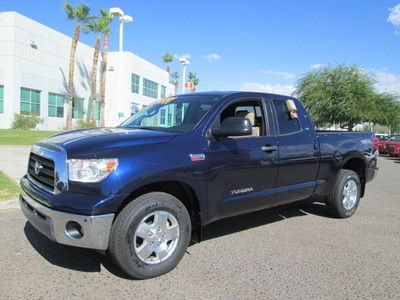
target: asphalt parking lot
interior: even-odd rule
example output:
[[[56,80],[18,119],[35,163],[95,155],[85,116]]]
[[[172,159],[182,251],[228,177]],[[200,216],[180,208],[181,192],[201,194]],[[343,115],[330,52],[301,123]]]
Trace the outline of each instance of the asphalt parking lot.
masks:
[[[128,279],[118,271],[109,258],[94,251],[69,247],[55,244],[39,233],[26,221],[19,210],[0,211],[0,299],[55,299],[74,298],[97,299],[104,298],[143,299],[148,298],[179,299],[218,299],[235,298],[246,299],[297,298],[352,299],[356,298],[385,299],[400,299],[400,160],[382,157],[379,161],[380,172],[377,178],[368,185],[366,195],[354,217],[343,220],[330,218],[325,212],[324,207],[310,200],[217,222],[205,228],[206,241],[191,246],[178,267],[167,275],[146,281],[137,281]]]

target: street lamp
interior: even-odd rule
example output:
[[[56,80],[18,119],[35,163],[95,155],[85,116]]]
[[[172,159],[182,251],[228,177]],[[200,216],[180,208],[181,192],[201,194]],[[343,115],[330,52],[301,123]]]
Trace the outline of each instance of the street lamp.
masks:
[[[186,66],[190,64],[190,62],[187,58],[183,57],[181,57],[180,59],[179,57],[179,62],[181,62],[183,66],[182,77],[183,77],[182,80],[182,93],[185,93],[185,89],[186,75]]]
[[[115,8],[110,8],[110,10],[109,11],[112,16],[116,16],[119,17],[120,22],[119,35],[119,51],[123,51],[123,31],[124,23],[127,22],[132,22],[134,18],[128,15],[125,15],[123,10],[118,7],[113,7]]]

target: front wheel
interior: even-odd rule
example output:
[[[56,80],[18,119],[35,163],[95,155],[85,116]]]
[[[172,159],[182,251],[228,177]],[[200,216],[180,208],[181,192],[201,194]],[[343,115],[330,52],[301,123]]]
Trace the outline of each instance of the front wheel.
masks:
[[[127,205],[120,213],[113,224],[110,237],[109,247],[109,251],[113,259],[119,267],[132,277],[138,279],[145,279],[159,276],[168,272],[175,268],[183,256],[189,244],[191,235],[191,222],[189,214],[184,204],[175,197],[169,194],[161,192],[153,192],[140,196]]]
[[[333,216],[340,218],[347,218],[352,216],[355,212],[358,206],[360,200],[361,190],[361,183],[358,174],[351,170],[342,169],[339,173],[334,192],[327,197],[327,205],[330,212]]]

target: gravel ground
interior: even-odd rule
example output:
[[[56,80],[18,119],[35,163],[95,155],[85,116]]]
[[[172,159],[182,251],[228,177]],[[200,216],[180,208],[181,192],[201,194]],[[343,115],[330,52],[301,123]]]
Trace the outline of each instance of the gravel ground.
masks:
[[[19,210],[8,210],[0,212],[0,299],[52,299],[75,298],[96,299],[103,298],[158,299],[233,299],[273,298],[308,299],[312,298],[325,299],[391,299],[400,298],[400,161],[381,157],[378,177],[367,186],[366,196],[362,201],[357,212],[352,218],[344,220],[329,218],[322,205],[306,201],[225,220],[209,225],[205,232],[207,240],[191,246],[178,267],[167,275],[146,281],[137,281],[128,279],[118,271],[109,258],[95,251],[81,249],[58,245],[48,240],[27,223]]]

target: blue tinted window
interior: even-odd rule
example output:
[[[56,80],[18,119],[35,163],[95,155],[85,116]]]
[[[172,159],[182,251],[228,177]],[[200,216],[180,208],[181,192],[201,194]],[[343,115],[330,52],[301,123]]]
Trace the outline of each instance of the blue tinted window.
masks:
[[[293,119],[290,117],[290,113],[287,108],[285,101],[279,100],[273,100],[279,128],[279,134],[287,134],[296,132],[300,131],[300,127],[299,120],[297,119]]]

